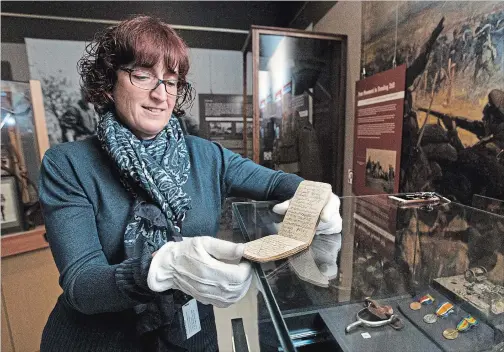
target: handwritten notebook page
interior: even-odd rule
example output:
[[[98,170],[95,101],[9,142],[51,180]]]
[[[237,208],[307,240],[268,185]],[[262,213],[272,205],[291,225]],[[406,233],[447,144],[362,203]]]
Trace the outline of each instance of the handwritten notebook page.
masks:
[[[280,259],[290,255],[296,253],[306,247],[304,242],[277,235],[270,235],[254,241],[246,243],[244,254],[244,257],[258,262],[265,262]]]
[[[319,218],[321,212],[328,200],[332,190],[329,184],[311,181],[302,181],[298,187],[294,196],[291,201],[288,209],[280,228],[278,235],[267,236],[245,244],[244,257],[250,260],[258,262],[264,262],[276,260],[288,257],[306,248],[311,244]]]

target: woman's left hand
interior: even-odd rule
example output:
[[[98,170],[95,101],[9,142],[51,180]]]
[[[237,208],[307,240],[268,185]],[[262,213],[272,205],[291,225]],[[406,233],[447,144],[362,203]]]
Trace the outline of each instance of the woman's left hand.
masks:
[[[317,234],[314,238],[310,248],[311,248],[315,262],[320,272],[330,280],[331,280],[337,277],[338,271],[337,259],[341,248],[341,233],[337,233],[333,234]]]
[[[338,197],[333,193],[332,193],[328,201],[325,205],[321,212],[320,216],[320,220],[316,229],[316,234],[331,234],[340,233],[342,230],[342,219],[340,213],[340,201]],[[278,204],[273,207],[274,212],[280,215],[285,215],[290,204],[291,199],[286,201]]]

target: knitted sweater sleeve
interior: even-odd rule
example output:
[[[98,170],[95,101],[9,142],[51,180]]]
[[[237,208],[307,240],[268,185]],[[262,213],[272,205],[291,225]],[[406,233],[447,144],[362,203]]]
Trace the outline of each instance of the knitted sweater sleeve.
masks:
[[[39,184],[39,197],[43,210],[47,236],[52,253],[60,274],[60,283],[66,303],[75,309],[85,314],[91,314],[121,311],[154,298],[155,294],[147,286],[146,278],[151,258],[132,258],[115,265],[110,265],[102,249],[97,230],[94,208],[80,184],[71,163],[63,157],[48,150],[42,163]]]
[[[223,157],[224,175],[223,179],[224,181],[225,194],[229,196],[244,197],[256,200],[273,200],[284,201],[293,197],[298,186],[303,179],[295,174],[291,174],[280,171],[275,171],[257,164],[251,160],[222,147],[219,146]]]

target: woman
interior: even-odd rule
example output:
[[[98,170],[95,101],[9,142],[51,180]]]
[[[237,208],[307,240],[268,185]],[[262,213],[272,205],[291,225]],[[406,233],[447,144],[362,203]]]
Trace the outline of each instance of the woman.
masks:
[[[60,284],[63,290],[43,332],[41,351],[214,351],[218,350],[212,305],[225,307],[238,301],[247,293],[251,280],[250,263],[240,261],[244,246],[216,239],[222,202],[228,195],[264,200],[271,199],[285,201],[292,197],[302,179],[296,176],[266,169],[214,143],[192,136],[184,137],[177,119],[171,114],[192,100],[192,90],[186,79],[189,68],[187,49],[183,41],[167,24],[151,17],[139,16],[107,29],[96,37],[79,63],[82,85],[100,117],[96,136],[83,141],[59,144],[46,152],[41,169],[40,192],[49,243],[60,274]],[[188,311],[182,305],[197,299],[197,315],[202,331],[186,331],[183,320]],[[330,207],[335,219],[339,218],[338,208]]]

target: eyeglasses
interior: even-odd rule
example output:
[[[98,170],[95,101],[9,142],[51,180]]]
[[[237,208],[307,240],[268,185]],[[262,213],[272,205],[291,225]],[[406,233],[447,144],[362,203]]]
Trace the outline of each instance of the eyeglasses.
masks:
[[[178,97],[184,96],[186,94],[186,90],[190,87],[190,83],[182,80],[176,79],[171,79],[163,80],[158,78],[152,74],[148,72],[136,69],[124,68],[119,68],[122,70],[129,73],[129,76],[131,84],[136,87],[145,90],[153,90],[157,88],[160,84],[164,84],[167,94]]]

